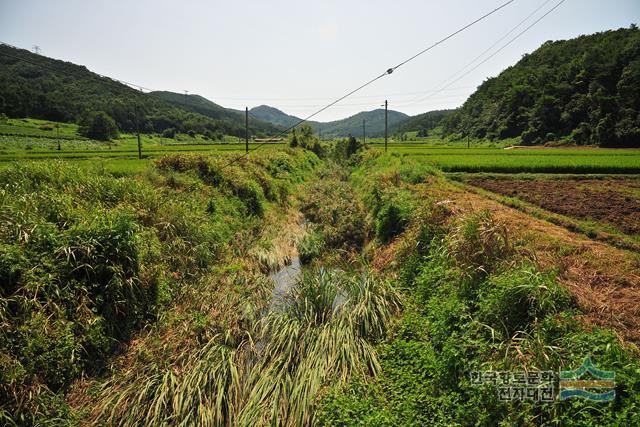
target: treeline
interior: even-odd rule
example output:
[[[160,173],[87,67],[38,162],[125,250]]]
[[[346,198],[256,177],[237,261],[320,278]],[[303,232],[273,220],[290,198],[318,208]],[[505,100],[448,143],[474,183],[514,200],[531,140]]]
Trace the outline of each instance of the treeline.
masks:
[[[418,131],[418,136],[427,136],[429,131],[441,125],[444,119],[450,116],[455,110],[435,110],[410,117],[394,126],[390,129],[392,133],[402,133],[414,131]]]
[[[603,32],[565,41],[547,42],[534,52],[525,56],[515,65],[505,70],[497,77],[486,80],[461,108],[446,121],[444,134],[497,140],[521,136],[523,144],[528,145],[557,141],[586,145],[597,145],[611,147],[640,147],[640,32],[635,24],[629,28]]]
[[[236,120],[232,116],[216,119],[172,105],[165,101],[142,93],[130,87],[94,73],[82,66],[37,55],[27,51],[0,44],[0,112],[12,118],[28,117],[65,122],[86,123],[98,112],[103,112],[113,119],[119,131],[132,132],[139,128],[141,132],[162,132],[166,130],[186,133],[190,131],[198,134],[244,136],[244,119],[239,113]],[[272,130],[273,126],[255,121],[249,125],[253,135],[261,135]]]

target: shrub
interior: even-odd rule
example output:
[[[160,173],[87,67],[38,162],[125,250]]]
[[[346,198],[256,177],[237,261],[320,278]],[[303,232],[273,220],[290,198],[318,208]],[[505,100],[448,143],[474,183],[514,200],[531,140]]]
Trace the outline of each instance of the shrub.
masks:
[[[390,200],[383,204],[376,216],[375,229],[376,236],[382,243],[386,243],[398,235],[403,232],[409,221],[411,212],[411,206],[399,203],[397,200]]]
[[[246,181],[241,183],[234,188],[234,191],[237,196],[244,204],[247,210],[248,214],[262,217],[264,213],[263,201],[264,197],[261,188],[253,181]]]
[[[344,182],[329,180],[324,180],[311,187],[305,196],[301,210],[305,215],[307,219],[318,226],[327,248],[334,249],[360,249],[364,243],[367,233],[364,207],[359,201],[352,188]]]
[[[162,136],[165,138],[171,138],[171,139],[175,138],[176,134],[176,130],[173,128],[167,128],[162,132]]]
[[[503,332],[505,338],[511,337],[515,332],[532,328],[546,316],[555,313],[565,310],[571,306],[571,296],[565,289],[560,286],[550,274],[538,272],[531,265],[524,265],[515,269],[511,268],[496,276],[491,276],[483,285],[480,293],[478,306],[480,320]]]
[[[89,113],[82,121],[79,129],[79,133],[84,136],[94,139],[107,141],[118,137],[118,128],[113,118],[103,111]]]
[[[498,264],[512,255],[514,251],[508,239],[508,232],[504,224],[495,220],[489,211],[481,211],[473,213],[462,220],[448,237],[448,244],[449,252],[455,263],[473,282],[493,271]]]
[[[298,251],[301,264],[308,264],[312,262],[315,258],[319,257],[324,249],[324,240],[322,235],[320,232],[313,230],[315,231],[311,231],[304,236],[298,245]]]

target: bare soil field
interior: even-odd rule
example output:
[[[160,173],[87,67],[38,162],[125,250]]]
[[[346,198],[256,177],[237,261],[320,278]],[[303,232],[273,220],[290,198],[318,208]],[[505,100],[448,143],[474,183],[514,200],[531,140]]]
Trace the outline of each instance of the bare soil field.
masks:
[[[536,205],[552,212],[583,220],[591,220],[612,226],[628,235],[640,235],[640,179],[618,178],[594,179],[532,179],[478,177],[465,180],[469,184],[503,195],[517,198]]]
[[[574,296],[580,308],[584,311],[583,320],[589,323],[611,328],[623,339],[640,342],[640,310],[636,302],[640,300],[640,259],[635,252],[616,248],[606,243],[592,240],[583,235],[569,231],[565,228],[504,205],[497,201],[488,199],[470,190],[451,184],[423,186],[424,197],[435,197],[460,212],[480,210],[487,210],[504,223],[513,235],[525,239],[528,247],[543,270],[556,272],[558,279]]]

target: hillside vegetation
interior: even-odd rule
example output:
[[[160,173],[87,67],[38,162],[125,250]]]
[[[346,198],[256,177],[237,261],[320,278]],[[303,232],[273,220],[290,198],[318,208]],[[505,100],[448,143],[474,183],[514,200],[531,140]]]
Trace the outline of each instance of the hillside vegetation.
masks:
[[[499,76],[486,80],[458,111],[448,119],[445,129],[445,134],[494,139],[503,139],[520,136],[523,144],[529,145],[561,140],[582,145],[640,147],[640,32],[635,25],[630,28],[593,34],[565,41],[547,42],[534,52],[523,57],[518,63],[502,72]]]
[[[233,109],[223,107],[199,95],[194,94],[190,95],[186,95],[167,91],[155,91],[150,93],[155,97],[160,98],[178,107],[218,120],[226,121],[244,126],[245,112]],[[257,120],[255,116],[249,115],[249,125],[252,131],[268,134],[273,134],[277,133],[281,130],[279,126],[273,124],[269,121]]]
[[[73,122],[80,123],[94,112],[103,111],[113,118],[119,130],[125,132],[135,131],[138,123],[142,132],[161,132],[167,129],[174,129],[180,132],[192,131],[196,133],[214,132],[221,134],[244,136],[244,117],[232,111],[222,112],[217,115],[211,113],[211,108],[188,108],[191,112],[150,95],[142,93],[128,86],[89,71],[86,67],[34,54],[28,51],[0,43],[0,111],[12,118],[28,117],[69,123]],[[253,120],[250,125],[253,133],[273,131],[273,126]]]
[[[337,138],[351,136],[361,136],[363,131],[363,120],[366,120],[366,133],[368,137],[378,137],[384,134],[384,109],[376,109],[376,110],[361,112],[347,118],[328,122],[307,121],[315,133],[321,133],[324,139]],[[263,105],[250,110],[252,116],[279,126],[286,127],[290,127],[298,123],[301,119],[295,116],[289,115],[273,107]],[[388,124],[390,129],[397,124],[409,118],[406,114],[396,111],[388,110]]]
[[[58,420],[57,426],[70,414],[62,398],[77,378],[104,374],[112,358],[139,329],[157,321],[176,300],[201,286],[230,254],[232,244],[249,245],[259,233],[268,214],[285,208],[289,191],[320,163],[312,152],[279,151],[247,160],[221,171],[229,158],[222,156],[175,155],[163,157],[141,175],[118,177],[93,169],[88,170],[64,162],[22,163],[0,170],[0,204],[3,214],[0,218],[0,420],[2,425],[40,425],[47,420]],[[205,298],[202,290],[197,298]]]
[[[394,134],[414,131],[418,131],[418,136],[427,136],[428,132],[441,125],[445,119],[455,112],[455,110],[434,110],[407,118],[407,119],[396,124],[390,128],[390,132]]]

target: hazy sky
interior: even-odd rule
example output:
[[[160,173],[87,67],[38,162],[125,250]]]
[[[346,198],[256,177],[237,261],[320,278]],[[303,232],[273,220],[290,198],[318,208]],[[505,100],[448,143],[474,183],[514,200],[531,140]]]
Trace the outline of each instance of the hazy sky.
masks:
[[[28,49],[37,44],[44,55],[84,65],[96,72],[157,90],[196,93],[224,106],[238,108],[268,104],[299,116],[305,116],[501,4],[507,0],[446,0],[432,1],[404,0],[334,1],[274,0],[174,1],[68,0],[62,1],[0,0],[0,41]],[[545,4],[538,12],[495,46],[495,51],[560,0],[516,0],[510,5],[317,117],[321,120],[331,120],[378,107],[387,97],[390,108],[410,114],[459,106],[486,77],[494,76],[545,41],[570,38],[582,34],[629,26],[640,21],[640,0],[567,0],[542,21],[481,66],[440,92],[433,93],[535,10]],[[491,50],[475,63],[492,54]]]

